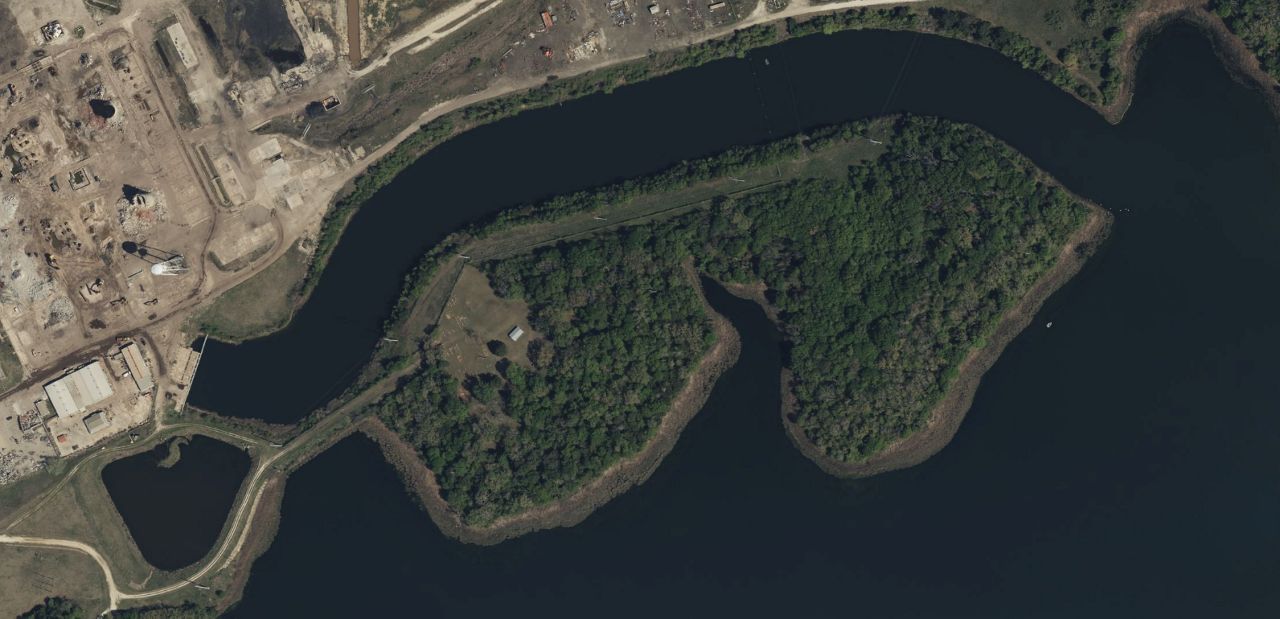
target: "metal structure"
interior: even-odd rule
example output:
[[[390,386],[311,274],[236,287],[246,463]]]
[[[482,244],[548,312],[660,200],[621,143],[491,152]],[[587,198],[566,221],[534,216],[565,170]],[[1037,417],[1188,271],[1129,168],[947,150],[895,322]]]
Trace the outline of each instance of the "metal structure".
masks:
[[[181,275],[188,272],[189,268],[182,255],[176,255],[163,261],[152,264],[150,268],[151,273],[156,276],[175,275]]]

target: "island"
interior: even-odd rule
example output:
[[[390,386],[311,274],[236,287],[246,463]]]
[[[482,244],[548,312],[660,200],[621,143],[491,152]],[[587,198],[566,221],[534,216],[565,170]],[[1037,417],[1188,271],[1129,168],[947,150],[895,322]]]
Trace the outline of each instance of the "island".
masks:
[[[862,475],[910,465],[941,448],[959,424],[981,375],[1053,290],[1069,278],[1107,233],[1110,215],[1067,191],[1008,146],[972,127],[935,118],[903,116],[840,125],[683,164],[658,174],[505,212],[495,222],[461,233],[417,301],[447,296],[437,321],[394,330],[402,348],[415,330],[420,361],[398,388],[367,408],[378,438],[440,524],[467,540],[492,541],[534,528],[575,523],[597,505],[645,478],[702,402],[718,372],[732,360],[736,344],[732,329],[700,297],[702,277],[763,304],[785,334],[782,423],[803,452],[832,473]]]
[[[486,545],[539,529],[572,525],[653,473],[739,353],[739,334],[705,300],[708,287],[723,288],[762,306],[783,335],[778,427],[808,459],[834,476],[859,477],[915,465],[941,449],[958,429],[985,371],[1107,237],[1112,215],[1058,183],[1011,147],[976,127],[928,116],[885,116],[818,128],[681,162],[661,171],[494,211],[385,269],[405,281],[397,303],[373,307],[349,328],[327,322],[300,338],[345,345],[344,354],[252,359],[254,345],[295,329],[350,227],[381,191],[430,153],[485,125],[786,43],[851,30],[897,31],[946,37],[991,49],[1118,124],[1133,97],[1137,64],[1148,36],[1177,21],[1199,25],[1236,78],[1253,86],[1280,112],[1280,14],[1267,0],[1052,0],[1040,3],[747,0],[676,5],[569,1],[532,9],[516,2],[474,0],[429,7],[379,0],[90,0],[57,5],[18,0],[0,6],[0,177],[0,305],[0,440],[0,613],[30,611],[74,617],[80,606],[127,616],[213,616],[236,603],[256,557],[272,542],[288,475],[354,431],[373,437],[437,525],[454,538]],[[103,479],[160,450],[174,475],[203,466],[175,447],[212,442],[251,463],[224,477],[196,544],[170,564],[143,551],[167,542],[157,529],[148,546]],[[239,392],[276,399],[254,411],[213,397]],[[287,363],[306,367],[290,385],[274,371]],[[910,71],[914,42],[893,62],[900,75]],[[259,416],[285,402],[298,410],[274,420]],[[340,359],[313,379],[319,358]],[[153,522],[180,518],[148,510]]]

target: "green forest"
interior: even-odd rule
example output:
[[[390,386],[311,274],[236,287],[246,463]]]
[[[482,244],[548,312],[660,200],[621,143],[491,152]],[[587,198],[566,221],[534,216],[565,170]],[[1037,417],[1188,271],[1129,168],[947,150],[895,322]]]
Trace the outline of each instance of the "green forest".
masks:
[[[957,365],[972,348],[982,345],[1003,312],[1023,296],[1055,259],[1067,237],[1084,222],[1087,210],[1061,190],[1040,180],[1036,168],[1013,150],[975,129],[940,120],[914,118],[902,121],[887,153],[877,161],[853,167],[845,183],[822,180],[798,181],[772,192],[753,194],[710,211],[700,267],[714,278],[732,282],[764,281],[788,337],[785,364],[793,371],[794,421],[827,456],[846,462],[857,462],[921,427],[955,375]]]
[[[859,462],[920,427],[955,376],[959,361],[988,335],[1001,317],[1053,263],[1068,236],[1084,222],[1088,209],[1042,177],[1029,161],[999,141],[971,127],[938,119],[903,116],[894,123],[886,151],[876,159],[852,164],[837,177],[800,177],[729,197],[667,219],[628,226],[481,265],[499,296],[523,299],[530,307],[530,324],[539,335],[530,345],[528,363],[499,362],[499,373],[454,379],[440,354],[427,344],[424,365],[399,391],[376,403],[371,410],[415,447],[436,476],[444,498],[467,524],[479,525],[566,496],[619,459],[637,452],[653,434],[674,395],[714,340],[706,312],[684,265],[724,283],[764,282],[786,337],[784,362],[793,371],[794,422],[823,453],[842,462]],[[776,157],[804,158],[862,138],[866,123],[855,123],[784,141],[800,148],[760,147]],[[680,183],[668,172],[663,183],[672,188]],[[619,185],[598,190],[616,197]]]
[[[460,383],[446,372],[443,362],[432,353],[422,371],[376,406],[378,415],[398,434],[419,448],[423,460],[436,474],[444,499],[471,523],[481,523],[564,496],[620,458],[638,451],[655,431],[673,397],[685,384],[688,374],[714,340],[702,303],[678,261],[687,253],[673,227],[639,227],[484,265],[498,295],[523,298],[530,305],[530,323],[543,337],[530,342],[528,365],[506,361],[499,364],[499,373],[470,376]]]
[[[1223,19],[1228,28],[1243,40],[1259,59],[1263,69],[1276,79],[1280,81],[1280,4],[1274,0],[1215,0],[1212,5],[1213,10]]]

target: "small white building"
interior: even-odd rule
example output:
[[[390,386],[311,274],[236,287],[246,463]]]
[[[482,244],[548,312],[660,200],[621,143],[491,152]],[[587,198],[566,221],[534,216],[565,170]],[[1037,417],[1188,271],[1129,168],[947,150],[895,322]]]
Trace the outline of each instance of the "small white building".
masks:
[[[518,341],[522,337],[524,333],[523,329],[518,326],[513,326],[511,330],[508,333],[508,337],[514,342]]]

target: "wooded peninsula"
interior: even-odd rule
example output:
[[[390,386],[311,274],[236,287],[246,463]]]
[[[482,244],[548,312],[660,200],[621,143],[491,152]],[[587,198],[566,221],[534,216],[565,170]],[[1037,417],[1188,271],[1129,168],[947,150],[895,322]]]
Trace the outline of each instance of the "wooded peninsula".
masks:
[[[1010,147],[971,126],[934,118],[907,116],[841,125],[680,165],[659,174],[508,211],[468,233],[470,239],[491,239],[608,207],[610,215],[668,200],[671,210],[474,262],[499,299],[527,304],[527,316],[512,319],[530,330],[520,351],[509,350],[510,341],[488,341],[483,352],[442,345],[440,326],[422,334],[420,364],[397,390],[368,409],[412,447],[433,477],[432,486],[463,526],[478,528],[569,498],[621,460],[643,452],[697,365],[716,340],[711,316],[688,269],[734,288],[756,287],[785,335],[784,362],[789,371],[787,423],[797,428],[808,454],[836,463],[861,464],[925,427],[971,351],[982,349],[1003,318],[1065,254],[1087,254],[1090,243],[1063,249],[1097,209],[1068,193]],[[696,202],[680,206],[679,198],[728,178],[753,186],[735,191],[712,191]],[[494,371],[468,371],[466,357],[491,355]]]

